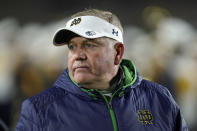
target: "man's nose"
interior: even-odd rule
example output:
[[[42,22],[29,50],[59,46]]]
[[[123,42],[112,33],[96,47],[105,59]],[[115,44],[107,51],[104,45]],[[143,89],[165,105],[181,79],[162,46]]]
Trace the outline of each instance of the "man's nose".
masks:
[[[76,55],[76,60],[85,60],[87,58],[86,54],[83,49],[79,48],[78,50],[77,48]]]

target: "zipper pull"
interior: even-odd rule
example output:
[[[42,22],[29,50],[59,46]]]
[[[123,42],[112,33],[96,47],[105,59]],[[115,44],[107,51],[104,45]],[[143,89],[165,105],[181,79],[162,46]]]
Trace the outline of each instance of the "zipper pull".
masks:
[[[109,108],[112,108],[112,101],[110,101],[108,102]]]

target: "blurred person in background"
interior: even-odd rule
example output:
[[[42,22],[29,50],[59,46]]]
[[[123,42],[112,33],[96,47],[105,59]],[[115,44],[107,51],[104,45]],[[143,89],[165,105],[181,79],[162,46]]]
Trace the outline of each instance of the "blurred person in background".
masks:
[[[54,44],[58,46],[63,45],[67,45],[69,50],[68,53],[68,67],[60,76],[52,87],[41,93],[29,98],[23,102],[20,119],[14,131],[32,131],[41,130],[52,131],[56,130],[61,131],[67,130],[72,131],[84,131],[88,130],[101,131],[127,131],[131,130],[148,131],[158,131],[162,130],[169,131],[189,131],[184,121],[179,108],[168,90],[161,85],[149,81],[142,78],[137,71],[133,63],[127,59],[123,59],[124,49],[123,34],[123,30],[119,20],[115,15],[110,12],[94,9],[90,9],[74,14],[67,23],[65,28],[58,31],[54,37]]]
[[[11,19],[0,20],[0,131],[8,130],[8,126],[9,128],[11,124],[11,120],[12,114],[11,116],[12,106],[12,101],[14,97],[15,93],[15,88],[13,74],[14,63],[13,50],[11,43],[12,39],[16,32],[17,27],[17,23],[15,20]]]

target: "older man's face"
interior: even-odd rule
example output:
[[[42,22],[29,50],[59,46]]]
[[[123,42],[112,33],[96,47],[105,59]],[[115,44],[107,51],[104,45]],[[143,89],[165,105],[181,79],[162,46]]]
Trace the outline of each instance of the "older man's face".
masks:
[[[114,62],[115,56],[115,50],[113,45],[109,39],[107,38],[102,38],[92,39],[92,40],[81,37],[75,37],[73,38],[72,38],[68,45],[69,50],[68,59],[68,66],[69,72],[71,76],[78,84],[85,85],[92,84],[96,83],[109,82],[115,74],[115,66]]]

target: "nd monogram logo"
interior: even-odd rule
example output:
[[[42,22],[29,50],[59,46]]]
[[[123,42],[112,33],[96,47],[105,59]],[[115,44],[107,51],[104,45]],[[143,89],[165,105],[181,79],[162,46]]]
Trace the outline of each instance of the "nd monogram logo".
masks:
[[[152,124],[153,124],[153,117],[150,111],[149,113],[149,110],[138,110],[137,114],[138,118],[138,119],[143,125]]]
[[[79,19],[74,19],[71,24],[70,26],[76,25],[80,23],[81,22],[81,18],[77,18]]]

